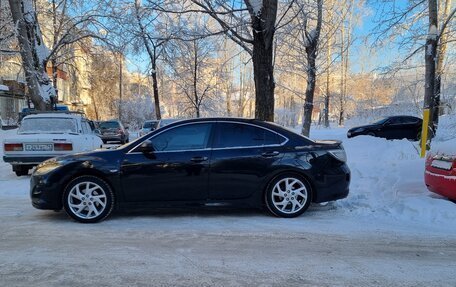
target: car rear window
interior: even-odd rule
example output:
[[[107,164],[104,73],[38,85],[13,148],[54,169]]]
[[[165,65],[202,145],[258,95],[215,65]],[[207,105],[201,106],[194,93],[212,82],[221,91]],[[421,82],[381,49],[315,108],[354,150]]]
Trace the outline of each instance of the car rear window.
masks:
[[[120,126],[118,122],[112,121],[110,122],[102,122],[99,124],[99,128],[102,129],[106,129],[119,128]]]
[[[18,133],[24,134],[31,133],[77,133],[76,120],[71,118],[43,117],[38,118],[25,118],[22,122],[20,127]]]
[[[155,128],[157,124],[157,122],[145,122],[143,126],[143,128],[148,129]]]

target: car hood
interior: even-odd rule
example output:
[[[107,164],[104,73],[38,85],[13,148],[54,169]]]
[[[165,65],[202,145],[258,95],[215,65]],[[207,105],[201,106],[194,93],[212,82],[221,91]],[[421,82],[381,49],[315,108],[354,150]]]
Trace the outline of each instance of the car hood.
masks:
[[[67,155],[59,156],[52,159],[63,164],[74,162],[89,161],[96,160],[100,161],[101,160],[108,160],[114,158],[118,158],[118,155],[119,151],[117,150],[97,150],[89,152],[77,153]]]

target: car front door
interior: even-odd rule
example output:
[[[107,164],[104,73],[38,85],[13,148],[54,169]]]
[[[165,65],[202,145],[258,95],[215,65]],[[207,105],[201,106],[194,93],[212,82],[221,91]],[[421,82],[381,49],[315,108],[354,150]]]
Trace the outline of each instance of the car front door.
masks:
[[[152,134],[149,140],[153,150],[144,152],[139,145],[127,153],[121,165],[121,179],[126,201],[132,202],[157,201],[183,201],[193,200],[198,201],[207,199],[208,182],[211,151],[209,147],[212,127],[212,123],[191,123],[174,127],[161,132]]]
[[[235,122],[218,122],[215,129],[211,162],[211,171],[209,179],[209,199],[213,200],[234,199],[248,198],[253,192],[257,191],[263,180],[265,175],[270,172],[272,165],[282,157],[281,151],[282,145],[287,139],[280,135],[270,130],[258,126],[245,123]]]

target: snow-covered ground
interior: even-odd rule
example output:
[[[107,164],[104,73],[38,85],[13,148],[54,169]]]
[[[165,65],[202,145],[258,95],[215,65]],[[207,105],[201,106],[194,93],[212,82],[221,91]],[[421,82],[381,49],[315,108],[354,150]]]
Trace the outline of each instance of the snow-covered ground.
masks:
[[[352,175],[349,198],[324,206],[312,206],[302,217],[291,219],[273,218],[263,211],[229,210],[164,210],[125,212],[117,213],[104,222],[94,225],[76,224],[63,213],[36,210],[31,206],[28,193],[29,177],[17,178],[6,163],[0,163],[0,286],[77,286],[96,283],[96,286],[174,286],[238,286],[242,285],[291,286],[455,286],[456,250],[456,204],[427,191],[423,181],[424,160],[418,156],[417,144],[406,140],[392,141],[364,136],[346,139],[346,128],[313,128],[311,137],[317,139],[338,139],[343,141]],[[456,128],[451,119],[444,120],[436,141],[447,140]],[[0,131],[0,138],[6,137],[14,131]]]

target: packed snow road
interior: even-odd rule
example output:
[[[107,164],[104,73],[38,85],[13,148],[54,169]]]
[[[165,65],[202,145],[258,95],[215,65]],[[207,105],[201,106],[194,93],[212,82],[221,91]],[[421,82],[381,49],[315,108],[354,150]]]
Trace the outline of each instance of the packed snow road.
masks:
[[[0,286],[264,286],[455,286],[456,254],[456,204],[427,192],[423,182],[423,160],[419,158],[413,144],[407,141],[387,141],[366,136],[347,140],[344,129],[324,130],[314,130],[312,137],[342,139],[348,155],[352,176],[351,192],[348,198],[326,206],[312,206],[303,216],[292,219],[275,218],[262,211],[220,209],[157,210],[126,212],[118,212],[105,221],[95,225],[79,224],[70,220],[64,212],[40,211],[31,206],[28,194],[29,177],[16,178],[8,164],[0,163]]]

